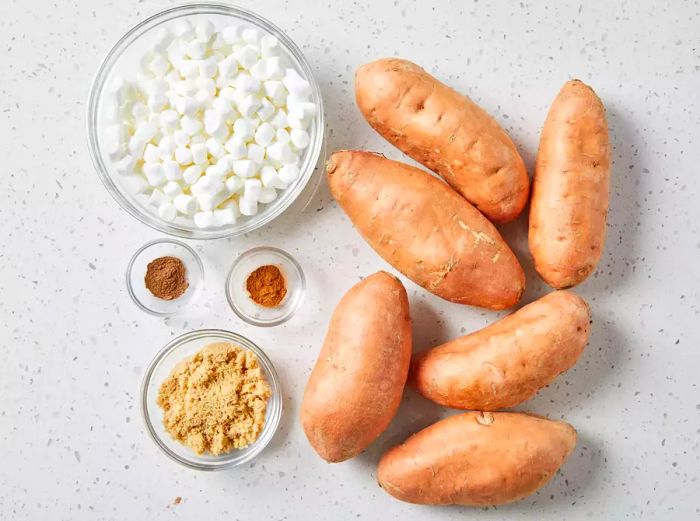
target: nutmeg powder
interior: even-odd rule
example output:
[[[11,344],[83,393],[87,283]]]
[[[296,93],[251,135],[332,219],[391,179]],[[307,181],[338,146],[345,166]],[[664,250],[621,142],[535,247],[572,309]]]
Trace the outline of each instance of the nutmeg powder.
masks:
[[[178,258],[170,256],[164,256],[151,261],[147,266],[145,281],[146,288],[156,297],[165,300],[172,300],[181,296],[189,286],[186,275],[186,269],[184,263]]]

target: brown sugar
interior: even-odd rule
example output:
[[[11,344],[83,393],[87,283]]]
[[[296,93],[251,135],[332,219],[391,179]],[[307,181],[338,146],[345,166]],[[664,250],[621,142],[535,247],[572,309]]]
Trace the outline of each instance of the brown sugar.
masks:
[[[145,281],[146,288],[156,297],[165,300],[172,300],[181,296],[189,286],[186,275],[186,269],[183,262],[178,258],[170,256],[164,256],[151,261],[147,266]]]
[[[250,274],[246,281],[246,288],[252,300],[259,305],[266,307],[276,307],[283,301],[287,293],[286,282],[284,276],[278,267],[274,265],[265,265],[259,267]]]
[[[163,424],[166,430],[174,439],[187,446],[198,454],[208,453],[218,455],[248,446],[258,438],[264,427],[267,403],[271,395],[270,387],[254,353],[234,344],[222,342],[210,344],[193,356],[180,362],[161,385],[156,403],[163,409]]]

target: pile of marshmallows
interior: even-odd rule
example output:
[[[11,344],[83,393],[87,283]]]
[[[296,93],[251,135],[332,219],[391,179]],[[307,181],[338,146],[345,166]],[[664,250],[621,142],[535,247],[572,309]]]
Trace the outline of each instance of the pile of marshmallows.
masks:
[[[276,199],[278,190],[284,190],[299,177],[303,153],[310,143],[309,127],[319,108],[311,100],[311,85],[289,63],[288,54],[276,37],[253,27],[232,26],[218,32],[213,23],[205,20],[194,25],[180,19],[172,32],[166,29],[160,31],[153,46],[143,57],[135,82],[116,77],[112,85],[106,116],[110,122],[104,137],[104,147],[129,190],[147,199],[163,220],[188,219],[201,229],[233,224],[240,215],[251,216],[258,213],[258,203],[267,204]]]

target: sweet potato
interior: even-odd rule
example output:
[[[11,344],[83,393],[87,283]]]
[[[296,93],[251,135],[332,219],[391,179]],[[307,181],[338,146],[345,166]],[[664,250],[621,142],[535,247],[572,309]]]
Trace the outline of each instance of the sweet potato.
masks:
[[[378,272],[366,278],[347,292],[334,311],[322,349],[306,386],[301,408],[301,422],[305,433],[312,446],[321,457],[330,462],[339,462],[353,457],[360,453],[387,427],[397,411],[406,381],[412,349],[411,323],[407,293],[399,280],[384,272]]]
[[[484,329],[456,339],[417,355],[413,361],[410,382],[420,394],[444,406],[463,409],[492,410],[514,406],[530,398],[540,389],[576,363],[588,340],[590,316],[588,306],[583,299],[571,292],[558,291],[549,294]]]
[[[412,503],[438,505],[453,504],[479,506],[504,504],[518,500],[532,493],[549,481],[574,448],[576,441],[576,431],[569,424],[520,413],[469,412],[446,418],[415,434],[402,444],[389,450],[380,460],[377,475],[380,486],[397,499]]]
[[[508,135],[490,115],[468,98],[440,82],[414,63],[401,59],[391,58],[377,60],[358,68],[355,80],[356,102],[369,124],[386,139],[414,159],[437,173],[493,222],[505,222],[515,219],[522,211],[528,199],[529,181],[524,163]]]
[[[327,163],[328,180],[331,192],[369,244],[388,262],[413,281],[435,294],[450,301],[493,309],[503,309],[515,305],[523,292],[525,281],[523,270],[514,255],[497,230],[485,217],[447,185],[420,169],[367,152],[355,151],[340,151],[332,155]]]
[[[538,273],[550,286],[561,289],[578,285],[593,272],[601,256],[604,246],[609,198],[610,168],[610,146],[604,106],[593,90],[579,80],[571,80],[564,85],[551,107],[543,127],[537,156],[529,221],[529,246]]]

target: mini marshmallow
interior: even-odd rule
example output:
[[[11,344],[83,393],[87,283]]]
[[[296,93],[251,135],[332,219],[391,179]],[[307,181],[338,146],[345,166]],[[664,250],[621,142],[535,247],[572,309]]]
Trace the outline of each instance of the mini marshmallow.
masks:
[[[158,163],[147,163],[142,167],[145,175],[150,186],[159,186],[165,184],[166,180],[162,164]]]
[[[297,149],[301,150],[307,148],[310,142],[310,137],[308,132],[304,130],[294,128],[291,132],[291,142]]]
[[[146,163],[155,163],[160,161],[160,155],[159,148],[150,143],[146,145],[143,155],[143,158]]]
[[[291,149],[288,143],[280,142],[276,142],[266,148],[266,153],[268,157],[272,160],[277,162],[282,163],[290,161],[293,156]]]
[[[237,72],[238,64],[233,57],[229,57],[218,63],[218,69],[220,77],[229,78],[233,78]]]
[[[173,136],[176,146],[180,147],[189,144],[190,138],[189,134],[183,130],[178,130],[174,132]],[[178,122],[179,124],[179,117]]]
[[[214,24],[209,20],[204,20],[199,22],[195,26],[195,34],[198,39],[208,42],[214,34],[215,30]]]
[[[207,109],[211,108],[213,100],[213,96],[210,91],[204,89],[200,89],[195,95],[195,99],[199,107],[203,109]]]
[[[199,73],[199,62],[195,60],[184,59],[180,63],[178,67],[181,76],[188,79],[193,79],[197,77]]]
[[[241,192],[244,188],[245,184],[243,180],[239,177],[234,175],[228,178],[225,183],[226,188],[229,194],[232,195]]]
[[[282,109],[279,109],[269,121],[276,129],[282,128],[286,128],[288,125],[288,120],[286,112]]]
[[[105,99],[104,104],[104,111],[106,120],[111,123],[118,123],[122,120],[122,116],[120,108],[118,104],[114,100],[110,99]]]
[[[177,161],[171,160],[163,160],[163,166],[165,177],[170,181],[182,179],[183,173]]]
[[[215,221],[218,226],[222,226],[231,224],[235,224],[237,216],[233,207],[226,207],[228,208],[218,209],[213,211]]]
[[[276,141],[283,143],[288,143],[291,141],[291,137],[289,132],[284,128],[277,128],[275,137]]]
[[[117,102],[120,106],[130,100],[134,94],[133,85],[120,77],[116,77],[110,86],[110,90]]]
[[[211,211],[203,211],[195,213],[193,218],[195,225],[199,228],[208,228],[213,227],[216,223],[213,212]]]
[[[105,148],[108,154],[113,155],[117,154],[121,149],[127,138],[127,131],[125,127],[121,125],[110,125],[105,131]]]
[[[127,148],[130,154],[134,157],[142,157],[146,144],[146,142],[134,135],[129,140]]]
[[[230,157],[235,160],[243,158],[246,154],[247,150],[244,139],[236,135],[226,142],[224,146],[225,150],[229,153]]]
[[[233,171],[237,176],[247,178],[253,177],[257,172],[257,166],[255,162],[250,160],[236,160],[233,164]]]
[[[174,197],[173,204],[178,211],[183,214],[188,216],[193,214],[196,210],[198,205],[196,200],[190,195],[185,194],[181,194]]]
[[[216,74],[218,67],[217,61],[214,57],[210,57],[199,61],[198,65],[199,73],[200,77],[213,78]]]
[[[144,91],[149,95],[158,94],[164,94],[169,88],[168,82],[163,79],[156,78],[146,82]]]
[[[234,136],[238,137],[245,140],[252,138],[254,135],[256,128],[251,120],[240,118],[234,122],[233,127]]]
[[[245,198],[241,198],[239,202],[239,206],[241,214],[247,216],[252,216],[257,214],[258,208],[257,200],[253,200]]]
[[[211,135],[217,132],[221,127],[224,123],[223,117],[221,112],[213,109],[205,110],[204,117],[204,129],[207,134]]]
[[[161,190],[156,188],[150,193],[148,200],[148,204],[153,206],[158,207],[163,203],[169,200],[166,196]]]
[[[237,109],[244,118],[251,118],[255,113],[261,106],[260,100],[254,95],[250,94],[251,95],[246,96],[240,104],[238,104]]]
[[[258,202],[260,203],[267,204],[273,201],[277,198],[277,193],[275,188],[269,187],[262,187],[258,195]]]
[[[205,144],[195,144],[190,146],[190,150],[192,155],[192,161],[196,164],[205,164],[207,161],[207,150]]]
[[[267,98],[262,98],[261,105],[256,114],[262,121],[266,121],[274,115],[275,111],[274,107]]]
[[[188,185],[192,185],[196,183],[203,173],[203,168],[199,165],[192,165],[185,169],[183,173],[183,179]]]
[[[175,22],[173,29],[174,34],[181,39],[186,41],[192,39],[195,35],[194,29],[189,21],[181,18]]]
[[[225,28],[222,32],[223,40],[228,44],[234,44],[242,42],[242,33],[244,28],[240,26],[230,26]]]
[[[258,200],[262,187],[262,182],[258,179],[249,179],[245,181],[243,196],[243,198],[247,199]]]
[[[264,59],[266,71],[266,79],[275,80],[283,80],[285,75],[285,71],[282,66],[281,57],[269,57]]]
[[[192,154],[189,148],[185,146],[178,146],[175,151],[175,160],[181,165],[187,165],[192,163]]]
[[[261,54],[265,57],[275,56],[279,51],[279,42],[277,38],[273,35],[267,34],[262,37],[260,41]]]
[[[280,168],[278,172],[279,178],[285,183],[289,184],[296,180],[300,176],[300,171],[298,166],[294,164],[286,164]]]
[[[145,143],[149,142],[155,135],[157,130],[155,126],[148,123],[142,123],[137,126],[134,136]]]
[[[283,189],[287,187],[287,184],[280,180],[279,176],[276,169],[271,166],[266,166],[261,169],[260,176],[261,180],[264,187],[274,188],[279,189]]]
[[[221,192],[214,194],[203,193],[197,196],[197,202],[201,210],[206,211],[212,211],[230,196],[224,191]]]
[[[141,176],[137,175],[129,175],[124,177],[124,184],[129,192],[135,195],[143,193],[148,189],[148,183]]]
[[[287,91],[284,85],[281,81],[274,80],[270,80],[263,83],[263,88],[265,95],[273,104],[277,106],[281,106],[285,104],[287,95]]]
[[[219,97],[227,100],[230,102],[235,102],[237,98],[236,97],[236,90],[231,87],[226,87],[222,89],[221,89],[219,93]]]
[[[135,158],[128,154],[114,164],[116,172],[120,175],[129,175],[134,173],[134,167],[136,163]]]
[[[213,109],[217,111],[224,118],[234,115],[234,110],[232,106],[230,101],[222,97],[218,97],[213,100],[212,105]]]
[[[185,58],[185,52],[180,48],[178,40],[173,40],[168,46],[166,52],[167,57],[172,66],[177,68],[182,62]]]
[[[307,95],[311,93],[311,87],[308,81],[302,78],[295,69],[289,68],[285,70],[284,77],[282,81],[287,90],[292,94],[295,94],[301,96]]]
[[[232,81],[231,79],[221,76],[216,76],[215,81],[217,89],[222,89],[228,87]]]
[[[132,105],[131,110],[131,114],[135,120],[139,120],[147,118],[148,114],[148,107],[142,102],[137,102]]]
[[[190,145],[200,144],[204,144],[206,140],[204,136],[203,135],[198,133],[192,136],[191,137],[190,141]]]
[[[267,64],[265,60],[260,60],[253,65],[250,69],[250,73],[252,77],[262,81],[268,79],[269,77]]]
[[[254,65],[260,56],[259,51],[255,46],[248,44],[236,50],[233,55],[238,62],[243,68],[248,69]]]
[[[177,215],[177,211],[174,205],[170,202],[163,202],[158,209],[158,213],[160,218],[168,222],[173,221]]]
[[[307,118],[299,119],[301,118],[288,117],[287,120],[288,126],[293,129],[297,129],[304,130],[309,127],[310,122]]]
[[[204,77],[200,76],[195,80],[195,84],[196,84],[199,90],[206,90],[212,97],[216,92],[216,85],[214,80],[210,77]]]
[[[180,96],[187,97],[193,97],[197,91],[197,87],[195,82],[193,78],[181,80],[173,85],[172,90]]]
[[[195,114],[198,108],[198,104],[197,100],[193,97],[189,96],[182,96],[175,102],[175,107],[179,113],[183,115],[187,115],[191,116]]]
[[[218,159],[222,158],[227,153],[220,141],[216,140],[217,139],[210,138],[205,143],[207,151],[214,157]]]
[[[215,139],[221,143],[224,143],[228,139],[230,134],[229,127],[224,121],[217,131],[211,132],[210,136]]]
[[[244,94],[252,93],[256,93],[260,90],[261,86],[261,82],[257,79],[252,76],[248,73],[241,73],[235,78],[234,84],[237,90]]]
[[[163,136],[160,141],[158,145],[158,155],[161,160],[166,160],[171,159],[176,149],[176,145],[173,136]]]
[[[229,155],[227,154],[220,157],[216,163],[216,166],[219,171],[220,175],[226,177],[232,173],[232,167],[234,159]]]
[[[252,28],[246,28],[242,31],[241,36],[243,41],[248,44],[255,46],[259,45],[262,35],[260,31],[256,29],[251,27]]]
[[[217,51],[222,49],[227,46],[227,44],[224,39],[222,34],[220,32],[216,32],[210,44],[213,50]],[[221,58],[217,57],[217,62],[224,58],[222,56]],[[222,54],[220,53],[214,53],[217,54]]]
[[[259,145],[263,147],[269,146],[272,142],[275,137],[275,128],[269,123],[265,122],[260,125],[256,131],[254,136],[255,142]]]
[[[199,132],[202,128],[202,122],[198,118],[191,116],[187,115],[183,115],[180,121],[181,128],[185,131],[191,136]]]
[[[167,129],[175,129],[178,125],[180,119],[176,110],[168,109],[160,113],[159,119],[160,127]]]
[[[211,177],[216,177],[223,178],[225,175],[219,168],[216,164],[212,164],[207,167],[205,171],[205,175]]]
[[[174,181],[168,181],[163,188],[163,193],[171,199],[182,193],[182,188],[178,182]]]
[[[192,188],[194,194],[195,191],[198,195],[205,194],[214,195],[221,191],[224,185],[224,181],[220,177],[216,176],[211,176],[205,175],[200,178]],[[195,190],[195,186],[197,187]]]
[[[189,42],[186,47],[186,53],[191,59],[198,60],[203,58],[205,54],[207,46],[207,42],[199,39],[196,39]]]
[[[157,31],[154,40],[153,44],[156,49],[161,50],[165,49],[169,45],[173,38],[173,36],[168,29],[163,27]]]
[[[258,144],[253,143],[248,145],[247,150],[247,157],[251,160],[258,164],[262,164],[264,162],[265,154],[265,147],[261,146]]]

